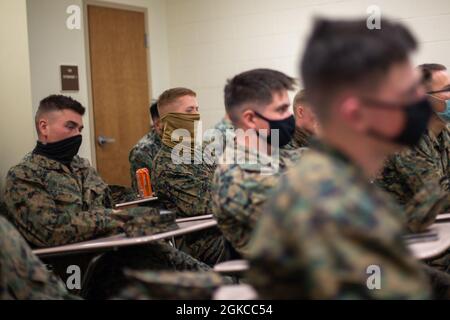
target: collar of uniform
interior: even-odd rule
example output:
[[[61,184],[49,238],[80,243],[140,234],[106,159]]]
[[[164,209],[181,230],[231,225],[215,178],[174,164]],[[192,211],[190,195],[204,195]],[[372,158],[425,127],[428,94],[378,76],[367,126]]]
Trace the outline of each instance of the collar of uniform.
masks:
[[[278,171],[279,165],[279,152],[277,152],[277,158],[264,153],[259,152],[259,150],[254,148],[249,148],[246,146],[237,142],[236,138],[235,136],[236,152],[236,158],[237,165],[241,167],[243,170],[252,171],[270,174]]]
[[[449,130],[447,126],[445,127],[444,127],[440,134],[437,137],[431,130],[427,130],[423,137],[423,139],[424,139],[428,138],[434,145],[438,146],[441,144],[439,140],[448,141],[450,135],[449,134]]]
[[[157,133],[154,127],[152,127],[147,137],[150,139],[152,139],[153,138],[155,142],[161,144],[161,138]]]
[[[51,170],[62,170],[70,173],[70,169],[64,165],[57,161],[48,158],[44,156],[32,153],[31,152],[28,156],[31,158],[34,163],[43,168]],[[84,163],[83,162],[79,156],[75,156],[72,162],[71,161],[71,166],[74,171],[78,171],[77,170],[85,167]]]
[[[302,145],[300,146],[306,147],[309,145],[310,141],[310,139],[312,135],[304,129],[302,128],[298,128],[296,127],[293,138],[297,144]]]
[[[322,153],[324,153],[348,165],[357,168],[356,172],[359,172],[361,176],[363,171],[357,164],[352,161],[350,157],[349,157],[341,151],[334,147],[326,143],[315,138],[312,138],[310,142],[310,148]]]

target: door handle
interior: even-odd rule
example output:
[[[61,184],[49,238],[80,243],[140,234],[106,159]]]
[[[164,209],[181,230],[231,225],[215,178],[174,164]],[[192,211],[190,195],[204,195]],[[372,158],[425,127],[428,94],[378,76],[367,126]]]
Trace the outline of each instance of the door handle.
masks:
[[[113,138],[111,138],[100,136],[99,136],[97,140],[98,144],[101,146],[102,146],[109,143],[114,143],[117,141]]]

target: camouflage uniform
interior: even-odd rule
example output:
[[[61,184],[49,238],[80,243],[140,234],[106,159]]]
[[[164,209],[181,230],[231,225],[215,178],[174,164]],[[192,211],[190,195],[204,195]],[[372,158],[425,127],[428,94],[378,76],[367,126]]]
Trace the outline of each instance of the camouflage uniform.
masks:
[[[235,151],[243,154],[239,156],[242,159],[248,159],[252,158],[256,159],[255,163],[244,162],[240,163],[238,162],[230,164],[222,160],[215,172],[213,184],[213,212],[219,227],[225,237],[241,255],[247,256],[248,252],[248,244],[256,223],[260,218],[263,207],[266,201],[288,167],[292,167],[294,163],[298,160],[301,153],[304,149],[299,149],[290,151],[285,150],[280,153],[280,168],[274,172],[267,173],[268,169],[267,164],[272,162],[268,155],[263,154],[254,149],[250,149],[238,144]],[[225,155],[229,152],[229,146]]]
[[[113,218],[112,209],[113,200],[108,187],[86,160],[76,156],[71,164],[71,169],[58,162],[36,154],[30,153],[17,165],[9,170],[6,181],[5,192],[5,201],[12,220],[28,242],[37,247],[44,247],[61,245],[78,242],[122,232],[123,223]]]
[[[213,138],[213,135],[209,135],[206,133],[204,138],[205,152],[210,153],[215,159],[216,164],[221,156],[226,147],[227,139],[232,140],[234,136],[234,132],[235,128],[229,119],[224,118],[214,126],[215,133],[220,133],[220,139],[217,138]]]
[[[361,173],[361,169],[354,164],[345,156],[329,147],[318,144],[304,154],[295,169],[289,171],[281,181],[258,225],[250,245],[250,262],[249,281],[255,288],[262,299],[290,299],[294,298],[321,299],[377,299],[428,298],[430,293],[426,275],[422,271],[419,263],[411,255],[402,240],[402,226],[404,222],[399,208],[390,200],[388,196],[372,185]],[[368,285],[375,283],[369,278],[374,271],[368,271],[368,266],[379,266],[381,290],[369,290]]]
[[[62,281],[47,270],[40,260],[34,255],[29,247],[21,236],[13,226],[4,218],[0,216],[0,300],[11,299],[17,299],[22,300],[29,299],[38,300],[61,299],[76,299],[76,297],[69,294],[66,289]]]
[[[202,163],[176,164],[172,162],[171,154],[173,149],[163,144],[153,163],[152,178],[154,186],[154,190],[162,204],[169,210],[176,212],[178,217],[189,217],[203,215],[212,213],[211,203],[211,184],[216,164],[209,164],[205,161],[201,162],[202,155],[200,151],[195,151],[193,155],[192,162],[195,157]],[[211,229],[188,235],[183,237],[183,241],[179,244],[179,248],[201,261],[211,265],[229,258],[227,246],[223,237],[217,229]]]
[[[450,210],[450,131],[446,127],[437,138],[430,130],[423,137],[415,148],[405,150],[388,159],[380,176],[376,181],[378,185],[391,194],[404,209],[407,220],[408,231],[417,232],[423,231],[433,224],[437,215]],[[439,258],[428,261],[429,265],[450,274],[450,253],[448,252]]]
[[[232,284],[232,282],[229,278],[223,277],[216,273],[212,272],[144,272],[127,270],[125,273],[133,282],[126,288],[115,298],[127,300],[146,300],[150,299],[179,300],[208,300],[212,299],[214,293],[220,286]]]
[[[234,126],[229,119],[228,119],[224,117],[214,126],[214,129],[218,130],[223,134],[225,135],[229,130],[234,130]]]
[[[417,232],[422,231],[434,223],[436,215],[443,212],[450,207],[449,195],[450,187],[450,131],[445,128],[438,138],[430,131],[423,135],[419,143],[416,147],[402,151],[388,159],[380,176],[376,181],[379,186],[391,194],[404,209],[406,213],[407,222],[407,226],[410,231]]]
[[[153,127],[150,132],[141,139],[133,148],[130,152],[129,156],[130,168],[130,172],[132,184],[133,189],[138,192],[136,181],[136,170],[143,168],[147,168],[152,173],[152,162],[155,157],[161,146],[161,140],[159,136]]]
[[[287,145],[283,147],[283,149],[290,150],[292,150],[300,148],[304,148],[309,146],[312,135],[309,133],[304,129],[296,127],[293,138],[291,140]]]
[[[116,212],[111,209],[113,201],[108,187],[87,161],[76,156],[71,164],[71,170],[58,162],[36,154],[28,154],[21,163],[10,170],[7,177],[5,199],[10,216],[28,242],[37,247],[54,246],[83,241],[123,232],[133,236],[151,233],[155,228],[152,224],[156,221],[165,222],[165,217],[153,219],[150,214],[158,214],[155,209],[138,207]],[[113,252],[107,253],[96,269],[102,271],[95,277],[96,281],[90,291],[90,297],[106,298],[127,284],[121,270],[126,267],[155,270],[207,270],[209,267],[163,242],[145,246],[129,247]],[[90,256],[79,255],[74,257],[69,256],[64,259],[50,259],[60,271],[68,264],[83,265]],[[141,230],[137,224],[143,222]]]

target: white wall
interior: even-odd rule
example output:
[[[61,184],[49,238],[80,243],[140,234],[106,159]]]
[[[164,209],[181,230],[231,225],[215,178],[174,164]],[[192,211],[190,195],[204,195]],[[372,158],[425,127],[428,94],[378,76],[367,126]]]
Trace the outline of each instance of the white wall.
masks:
[[[224,115],[223,90],[226,79],[240,72],[257,67],[275,68],[297,78],[299,57],[315,16],[346,17],[367,16],[366,11],[369,5],[375,4],[381,8],[382,14],[403,21],[412,28],[419,38],[422,49],[415,59],[416,63],[433,62],[443,63],[450,67],[450,0],[343,0],[339,1],[333,0],[167,0],[168,28],[171,86],[186,86],[195,89],[199,95],[202,116],[207,126],[211,126]]]
[[[3,194],[4,178],[9,168],[20,161],[24,154],[32,149],[34,144],[30,80],[26,6],[25,0],[1,0],[0,5],[0,41],[1,45],[0,54],[0,172],[0,199]]]
[[[67,7],[71,5],[77,5],[82,8],[82,0],[27,0],[29,40],[30,52],[33,107],[33,115],[36,111],[40,100],[51,94],[61,94],[68,95],[77,100],[86,107],[90,108],[88,97],[88,88],[86,70],[86,59],[84,41],[84,34],[83,30],[70,30],[66,28],[66,20],[69,16],[66,12]],[[60,65],[77,65],[79,70],[80,88],[78,92],[65,92],[61,91],[60,71]],[[90,138],[91,122],[87,113],[83,120],[85,128],[83,135],[83,143],[80,149],[80,156],[87,158],[91,160],[91,143]]]
[[[83,133],[83,143],[79,154],[95,164],[93,142],[90,138],[94,136],[94,127],[90,117],[91,105],[89,99],[87,67],[88,60],[85,37],[84,22],[81,30],[67,30],[66,25],[66,20],[69,16],[66,12],[66,8],[71,5],[78,5],[83,10],[83,0],[27,0],[30,46],[33,110],[34,114],[41,99],[53,93],[60,93],[71,96],[81,102],[88,110],[84,118],[85,129]],[[168,45],[167,46],[165,0],[113,0],[111,1],[97,1],[97,3],[109,3],[139,7],[148,9],[150,52],[150,79],[152,87],[151,96],[156,97],[169,86]],[[78,65],[79,69],[80,88],[79,92],[61,92],[59,67],[64,64]]]

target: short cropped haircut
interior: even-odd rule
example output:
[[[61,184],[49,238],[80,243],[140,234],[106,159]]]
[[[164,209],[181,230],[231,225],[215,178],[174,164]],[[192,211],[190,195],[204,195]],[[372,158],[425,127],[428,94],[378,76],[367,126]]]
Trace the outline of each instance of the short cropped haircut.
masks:
[[[159,98],[157,103],[157,107],[160,115],[162,110],[167,106],[173,103],[178,99],[184,96],[190,96],[195,97],[198,95],[192,90],[187,88],[177,87],[179,88],[175,88],[169,89],[162,93]]]
[[[79,102],[72,98],[68,96],[60,95],[51,95],[41,100],[37,111],[35,117],[35,123],[37,132],[39,135],[39,121],[42,115],[50,112],[66,110],[71,110],[78,114],[82,116],[85,114],[86,109]]]
[[[392,66],[409,60],[410,53],[417,48],[417,42],[409,30],[402,24],[383,18],[381,29],[370,30],[366,24],[366,19],[350,20],[337,20],[317,19],[307,43],[300,67],[300,71],[308,98],[316,113],[322,119],[328,116],[329,107],[339,94],[346,90],[364,91],[369,92],[380,85]]]
[[[295,96],[293,100],[293,107],[294,109],[300,105],[303,105],[308,103],[308,101],[306,95],[306,91],[304,90],[300,90]]]
[[[435,72],[442,71],[446,71],[447,69],[444,65],[440,64],[431,63],[429,64],[423,64],[418,66],[418,69],[421,71],[422,75],[422,80],[427,90],[431,90],[431,86],[433,74]]]
[[[270,104],[273,100],[273,94],[285,90],[289,91],[294,89],[295,79],[279,71],[268,69],[256,69],[242,73],[227,81],[224,91],[224,99],[226,110],[232,121],[236,122],[236,110],[244,104],[251,103],[261,106]]]
[[[157,102],[153,102],[155,103],[152,103],[149,110],[150,110],[150,114],[153,121],[154,122],[158,120],[159,118],[158,106]]]

